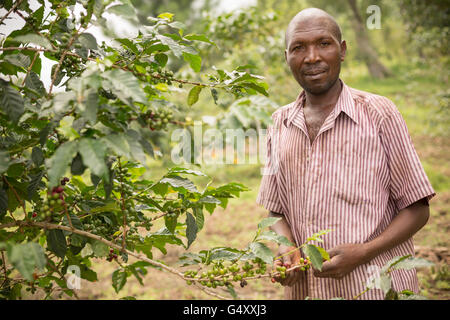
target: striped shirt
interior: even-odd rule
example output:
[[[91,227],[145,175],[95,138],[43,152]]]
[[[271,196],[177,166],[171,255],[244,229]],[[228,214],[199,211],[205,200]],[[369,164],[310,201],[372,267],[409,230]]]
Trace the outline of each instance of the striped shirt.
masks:
[[[323,237],[324,243],[311,242],[328,250],[340,244],[369,242],[381,234],[388,226],[399,211],[423,198],[431,199],[435,193],[420,162],[404,120],[394,103],[385,97],[351,88],[342,83],[342,90],[335,106],[323,123],[314,141],[310,142],[303,110],[305,95],[304,90],[294,102],[278,109],[272,115],[273,123],[267,130],[267,158],[257,199],[257,203],[269,210],[284,215],[290,226],[297,245],[304,243],[307,237],[321,230],[333,229]],[[376,276],[377,270],[394,257],[410,254],[414,256],[413,243],[411,239],[381,254],[368,263],[359,266],[352,272],[340,279],[314,277],[313,272],[308,270],[305,278],[293,286],[285,288],[285,298],[290,299],[303,299],[307,297],[325,299],[336,297],[351,299],[364,290],[369,278]],[[391,273],[393,289],[399,291],[408,289],[418,293],[419,289],[416,270],[396,270]],[[370,289],[360,299],[384,299],[383,292],[379,289]]]

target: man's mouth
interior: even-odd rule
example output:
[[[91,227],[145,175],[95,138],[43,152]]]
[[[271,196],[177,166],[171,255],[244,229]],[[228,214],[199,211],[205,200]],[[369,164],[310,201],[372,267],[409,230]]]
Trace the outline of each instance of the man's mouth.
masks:
[[[305,72],[304,75],[306,78],[312,79],[316,79],[319,78],[324,74],[325,74],[326,71],[322,70],[321,71]]]

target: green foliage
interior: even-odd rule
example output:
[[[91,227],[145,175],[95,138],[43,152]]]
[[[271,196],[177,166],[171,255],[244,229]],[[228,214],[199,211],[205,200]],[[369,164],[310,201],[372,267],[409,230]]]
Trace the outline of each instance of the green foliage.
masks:
[[[400,0],[400,8],[409,32],[410,37],[414,40],[422,52],[434,56],[438,53],[444,55],[448,55],[449,45],[449,31],[448,22],[450,18],[449,11],[450,0],[435,0],[426,2],[415,0]]]
[[[34,294],[37,285],[49,296],[53,295],[52,282],[68,295],[73,294],[61,277],[70,265],[80,266],[82,278],[95,282],[97,276],[89,267],[91,258],[101,258],[112,262],[122,260],[121,268],[113,273],[112,284],[117,293],[122,289],[129,276],[133,275],[141,282],[148,266],[161,268],[160,264],[152,260],[155,248],[166,255],[168,244],[189,248],[204,226],[204,210],[213,213],[218,204],[225,208],[230,198],[237,197],[248,188],[236,182],[213,188],[210,182],[204,191],[187,176],[205,176],[202,172],[178,167],[171,168],[159,179],[150,180],[146,165],[155,155],[154,150],[159,145],[158,136],[177,126],[184,127],[181,114],[173,115],[183,107],[169,102],[175,83],[192,87],[184,104],[190,106],[197,102],[201,90],[206,87],[216,92],[220,90],[237,98],[259,93],[266,94],[267,86],[259,76],[247,72],[239,67],[230,72],[220,69],[202,76],[210,82],[199,82],[177,78],[168,64],[169,58],[185,63],[197,74],[202,70],[202,59],[196,44],[214,45],[213,41],[203,34],[185,34],[185,25],[173,19],[173,14],[167,12],[148,19],[135,38],[118,38],[113,44],[100,43],[88,29],[90,25],[105,26],[104,11],[132,19],[135,10],[128,1],[108,7],[106,2],[95,0],[70,2],[84,7],[84,13],[77,17],[68,8],[68,1],[50,1],[51,12],[44,18],[44,3],[34,12],[28,6],[18,7],[26,22],[22,29],[14,31],[3,41],[0,59],[1,68],[0,93],[0,174],[0,246],[7,252],[9,266],[3,277],[1,289],[12,299],[21,295],[19,286],[31,286]],[[54,62],[48,89],[43,84],[39,52]],[[142,254],[144,260],[128,265],[128,254]],[[8,277],[14,268],[28,281]],[[163,220],[163,227],[154,231],[154,224]],[[256,251],[268,255],[266,248],[259,246]]]
[[[422,300],[427,298],[422,296],[414,294],[411,290],[404,290],[400,292],[396,292],[392,286],[391,275],[391,271],[398,269],[410,270],[416,268],[430,267],[434,264],[422,258],[415,258],[407,255],[405,256],[401,256],[395,257],[386,263],[381,269],[378,275],[372,278],[366,290],[362,293],[360,295],[364,294],[367,290],[374,288],[382,290],[385,296],[385,300]]]

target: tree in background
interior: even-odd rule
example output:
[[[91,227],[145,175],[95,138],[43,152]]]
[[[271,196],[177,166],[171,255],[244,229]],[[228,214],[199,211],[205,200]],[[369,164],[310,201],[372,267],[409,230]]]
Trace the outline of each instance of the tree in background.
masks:
[[[412,0],[400,0],[399,5],[405,25],[406,24],[410,39],[414,42],[421,57],[424,58],[427,56],[434,57],[448,57],[449,47],[450,0],[432,0],[428,1]]]
[[[373,47],[367,33],[365,22],[360,13],[361,8],[356,0],[347,0],[348,7],[350,7],[352,14],[352,23],[354,32],[357,42],[359,51],[361,55],[362,59],[365,63],[371,75],[376,78],[383,78],[389,76],[391,73],[388,68],[381,63],[378,56],[377,51]]]

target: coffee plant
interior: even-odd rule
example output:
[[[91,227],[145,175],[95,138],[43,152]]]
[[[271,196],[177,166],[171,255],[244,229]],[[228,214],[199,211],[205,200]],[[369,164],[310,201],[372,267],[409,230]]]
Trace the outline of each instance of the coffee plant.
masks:
[[[145,164],[155,156],[155,131],[162,134],[171,128],[190,126],[170,96],[175,89],[188,88],[186,103],[189,107],[197,103],[201,91],[208,89],[215,102],[220,91],[239,100],[259,94],[267,96],[267,86],[261,77],[247,72],[244,66],[230,71],[215,69],[212,74],[201,73],[202,59],[196,48],[197,43],[216,45],[206,35],[186,34],[182,23],[175,21],[169,12],[148,18],[150,25],[140,27],[135,38],[117,38],[109,44],[99,43],[94,35],[88,32],[91,26],[107,27],[103,14],[129,15],[135,11],[128,1],[75,0],[38,0],[40,8],[32,9],[27,1],[4,0],[2,4],[6,12],[0,19],[0,26],[13,14],[25,22],[22,28],[14,31],[1,41],[0,57],[0,298],[20,299],[24,291],[44,293],[44,298],[49,299],[65,295],[77,297],[75,289],[67,285],[66,276],[72,266],[78,266],[82,280],[97,281],[97,275],[91,268],[93,258],[101,259],[118,265],[112,276],[112,284],[117,294],[133,275],[141,283],[151,267],[172,274],[218,298],[226,298],[216,291],[221,287],[236,298],[235,285],[244,286],[252,279],[285,277],[286,272],[314,267],[320,269],[323,261],[329,258],[325,250],[311,242],[319,242],[328,230],[313,235],[297,249],[303,249],[304,258],[298,266],[273,266],[274,256],[265,242],[292,245],[286,238],[266,229],[278,220],[269,217],[260,222],[253,240],[243,249],[226,247],[214,248],[197,253],[187,252],[180,257],[181,266],[196,269],[180,270],[154,258],[155,249],[165,255],[169,244],[189,249],[204,225],[204,212],[212,214],[218,206],[226,208],[228,200],[249,189],[240,183],[230,183],[216,187],[211,186],[212,178],[204,189],[199,189],[191,177],[208,177],[200,171],[173,166],[161,177],[152,177]],[[189,65],[198,80],[180,78],[170,68],[170,59],[178,59]],[[43,56],[53,62],[49,86],[44,85],[42,72]],[[74,7],[81,8],[79,15],[74,14]],[[44,16],[46,3],[51,6]]]

